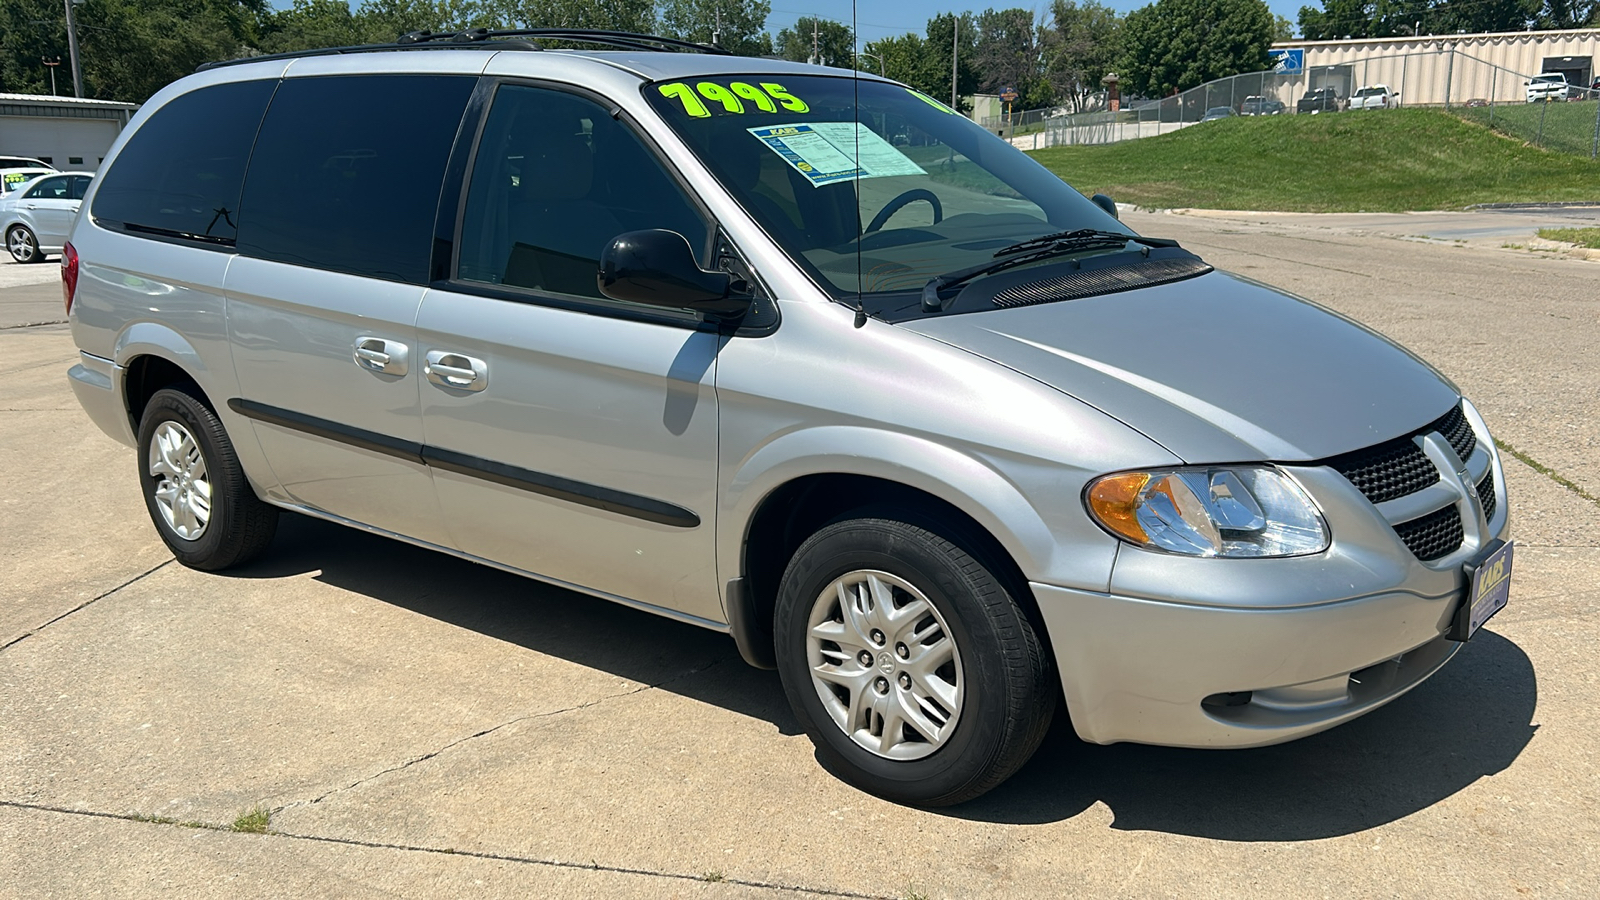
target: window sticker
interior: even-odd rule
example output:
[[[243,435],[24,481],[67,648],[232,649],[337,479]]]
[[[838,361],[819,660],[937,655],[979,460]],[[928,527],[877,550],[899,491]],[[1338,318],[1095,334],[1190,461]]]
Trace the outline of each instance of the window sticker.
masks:
[[[914,97],[947,114],[959,114],[952,109],[941,102],[921,92],[911,88],[906,88],[907,93]]]
[[[923,169],[865,125],[857,122],[830,122],[826,123],[799,123],[746,129],[805,177],[815,187],[853,179],[928,174]],[[856,157],[859,146],[859,165]]]
[[[657,89],[664,96],[678,101],[687,115],[696,118],[708,118],[715,112],[719,114],[744,114],[748,112],[775,113],[780,105],[791,113],[808,113],[810,107],[801,99],[787,92],[781,84],[762,81],[759,86],[737,81],[731,82],[725,87],[714,82],[702,81],[692,87],[684,82],[675,82],[659,85]]]

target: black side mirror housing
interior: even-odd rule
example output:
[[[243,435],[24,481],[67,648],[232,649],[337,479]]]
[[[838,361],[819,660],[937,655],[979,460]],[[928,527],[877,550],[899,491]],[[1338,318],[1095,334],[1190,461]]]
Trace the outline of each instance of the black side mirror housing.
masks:
[[[602,294],[612,299],[674,309],[681,309],[704,313],[720,318],[736,318],[748,311],[751,297],[732,295],[734,277],[728,273],[700,269],[688,240],[680,233],[663,229],[651,229],[624,233],[613,239],[599,259],[598,286]]]
[[[1097,193],[1090,198],[1092,202],[1112,217],[1120,220],[1120,218],[1116,204],[1109,196]]]

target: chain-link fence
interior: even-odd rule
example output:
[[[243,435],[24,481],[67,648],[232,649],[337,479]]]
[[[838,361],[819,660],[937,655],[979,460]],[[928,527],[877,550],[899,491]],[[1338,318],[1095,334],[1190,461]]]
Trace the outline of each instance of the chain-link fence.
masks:
[[[1052,109],[1031,110],[979,123],[1025,150],[1067,145],[1104,144],[1164,134],[1208,120],[1231,117],[1360,112],[1414,106],[1443,108],[1539,147],[1597,158],[1600,154],[1600,92],[1594,85],[1571,82],[1561,73],[1518,73],[1451,48],[1350,60],[1330,65],[1318,65],[1289,76],[1271,71],[1242,74],[1214,81],[1160,100],[1129,101],[1121,111],[1068,114]]]

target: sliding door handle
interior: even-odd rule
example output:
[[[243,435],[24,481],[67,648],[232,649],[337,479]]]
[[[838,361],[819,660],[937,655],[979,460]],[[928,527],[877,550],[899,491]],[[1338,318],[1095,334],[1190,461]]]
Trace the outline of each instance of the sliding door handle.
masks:
[[[370,371],[391,375],[404,375],[408,369],[408,347],[402,343],[371,336],[361,336],[355,339],[353,347],[353,357],[356,364]]]

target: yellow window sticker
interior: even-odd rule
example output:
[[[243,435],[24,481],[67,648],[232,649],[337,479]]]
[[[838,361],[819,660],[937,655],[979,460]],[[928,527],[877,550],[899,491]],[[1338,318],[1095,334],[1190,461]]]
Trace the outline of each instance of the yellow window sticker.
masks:
[[[686,114],[694,118],[709,118],[713,113],[738,115],[749,112],[776,113],[780,108],[795,113],[808,113],[810,107],[802,100],[784,89],[783,84],[763,82],[758,85],[740,81],[731,82],[725,86],[714,82],[702,81],[691,85],[682,81],[658,85],[657,89],[664,96],[678,101]]]

